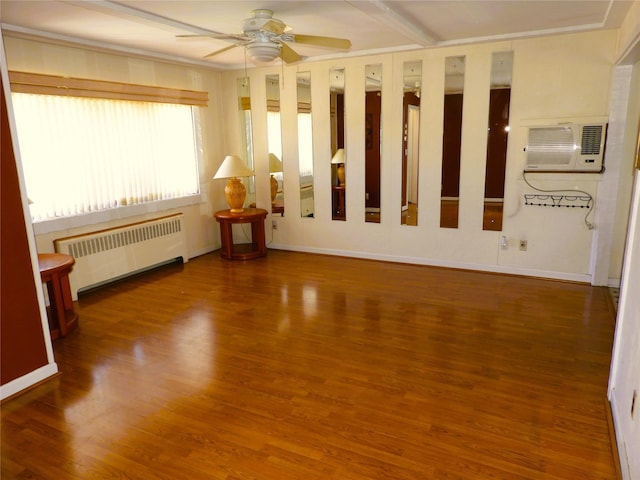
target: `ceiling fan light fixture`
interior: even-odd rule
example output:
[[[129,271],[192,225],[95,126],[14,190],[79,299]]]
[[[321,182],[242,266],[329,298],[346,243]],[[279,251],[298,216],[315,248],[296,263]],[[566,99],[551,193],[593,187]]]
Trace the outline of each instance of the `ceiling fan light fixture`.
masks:
[[[291,28],[282,21],[273,17],[273,11],[266,9],[256,9],[251,11],[251,17],[243,21],[242,33],[236,34],[219,33],[215,32],[199,35],[179,35],[183,36],[205,36],[230,41],[231,45],[208,54],[203,58],[209,58],[220,54],[239,46],[245,47],[245,55],[254,63],[268,65],[278,57],[285,63],[289,64],[301,61],[303,57],[292,48],[288,43],[295,43],[335,49],[348,50],[351,46],[351,42],[346,39],[313,35],[295,34],[291,33]]]
[[[280,53],[280,46],[278,43],[270,42],[254,42],[246,46],[248,54],[252,61],[259,63],[268,63],[279,57]]]

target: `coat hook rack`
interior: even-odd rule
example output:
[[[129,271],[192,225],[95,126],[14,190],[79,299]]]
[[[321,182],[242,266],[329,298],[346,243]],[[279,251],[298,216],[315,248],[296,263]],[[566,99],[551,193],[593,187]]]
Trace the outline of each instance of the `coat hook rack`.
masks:
[[[568,195],[546,194],[524,194],[525,200],[525,205],[549,207],[585,208],[591,208],[593,199],[591,195]]]

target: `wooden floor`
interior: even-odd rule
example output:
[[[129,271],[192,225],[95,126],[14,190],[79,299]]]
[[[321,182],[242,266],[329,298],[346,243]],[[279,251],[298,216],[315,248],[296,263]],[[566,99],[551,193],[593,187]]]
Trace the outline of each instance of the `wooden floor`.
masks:
[[[69,336],[53,343],[62,376],[2,405],[2,479],[170,479],[283,480],[560,479],[615,479],[605,404],[613,326],[604,288],[561,282],[270,250],[267,257],[243,263],[221,261],[217,251],[181,265],[172,265],[81,296],[77,307],[81,326]]]
[[[484,201],[483,214],[483,230],[498,231],[502,231],[502,226],[503,206],[502,202]],[[440,217],[440,228],[458,228],[459,204],[459,200],[445,200],[441,200]],[[406,210],[402,210],[401,221],[401,225],[417,225],[418,220],[417,207],[416,203],[409,203]],[[377,220],[371,219],[367,216],[365,221],[376,221],[379,223],[380,214],[377,214]]]
[[[418,217],[417,204],[413,203],[408,203],[406,209],[402,210],[401,215],[401,225],[417,226]]]

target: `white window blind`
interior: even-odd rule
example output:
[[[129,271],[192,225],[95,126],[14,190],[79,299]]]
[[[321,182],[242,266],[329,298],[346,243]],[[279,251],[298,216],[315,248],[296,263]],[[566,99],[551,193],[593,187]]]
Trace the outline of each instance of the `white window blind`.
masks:
[[[199,190],[198,171],[198,141],[194,124],[194,107],[189,105],[37,94],[13,93],[12,98],[28,196],[32,202],[31,213],[35,221],[81,214],[129,205],[196,194]]]
[[[268,145],[269,153],[273,153],[280,159],[282,159],[282,147],[281,140],[282,136],[281,131],[280,111],[267,111],[267,127]]]
[[[299,172],[301,177],[313,176],[313,151],[312,128],[311,112],[308,113],[297,113],[298,124],[299,166]]]

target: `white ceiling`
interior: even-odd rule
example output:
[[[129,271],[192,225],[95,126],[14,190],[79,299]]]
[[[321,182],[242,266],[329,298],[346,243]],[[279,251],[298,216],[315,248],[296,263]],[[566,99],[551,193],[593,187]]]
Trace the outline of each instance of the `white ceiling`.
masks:
[[[205,60],[207,54],[230,45],[228,41],[210,38],[176,38],[176,35],[211,33],[242,33],[242,20],[249,18],[251,10],[261,8],[273,10],[274,16],[292,28],[291,33],[348,38],[353,44],[348,52],[290,43],[291,47],[306,59],[317,59],[495,40],[518,38],[557,33],[618,28],[633,1],[627,0],[452,0],[445,1],[353,0],[255,1],[249,0],[216,1],[192,0],[171,1],[143,0],[112,1],[104,0],[0,0],[0,19],[4,33],[12,35],[41,36],[61,42],[70,42],[204,65],[224,69],[242,67],[245,60],[244,49],[239,47]]]

